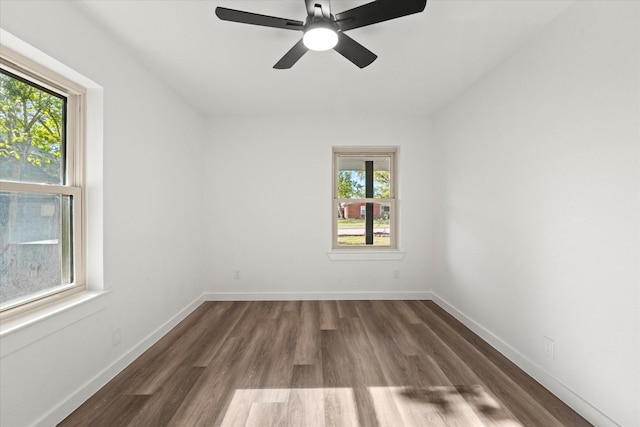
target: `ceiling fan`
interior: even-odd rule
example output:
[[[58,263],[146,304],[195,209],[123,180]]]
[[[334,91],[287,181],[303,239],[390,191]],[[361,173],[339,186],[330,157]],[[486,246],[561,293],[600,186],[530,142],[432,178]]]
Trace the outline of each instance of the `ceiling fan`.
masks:
[[[222,20],[290,30],[303,31],[303,38],[297,43],[273,66],[277,69],[289,69],[309,50],[321,51],[333,49],[360,68],[370,65],[377,57],[376,55],[344,33],[349,30],[421,12],[425,9],[427,0],[379,0],[333,15],[331,11],[330,0],[304,0],[307,11],[307,17],[305,22],[264,15],[221,7],[216,7],[216,15]]]

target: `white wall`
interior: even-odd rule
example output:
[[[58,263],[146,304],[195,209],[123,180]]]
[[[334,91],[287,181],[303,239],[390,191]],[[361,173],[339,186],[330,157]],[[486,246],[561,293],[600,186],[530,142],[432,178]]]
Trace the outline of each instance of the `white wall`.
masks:
[[[0,360],[0,424],[4,426],[25,426],[39,421],[44,425],[51,425],[80,403],[91,392],[156,337],[158,331],[169,326],[201,299],[202,291],[201,271],[202,237],[201,149],[205,122],[125,51],[67,2],[35,2],[1,1],[0,25],[4,29],[98,83],[104,87],[104,282],[112,293],[86,306],[2,338],[3,356]],[[111,344],[111,331],[114,326],[122,327],[122,343],[114,348]]]
[[[429,147],[430,127],[426,120],[416,118],[342,116],[327,114],[313,116],[301,114],[296,117],[222,117],[210,120],[205,178],[207,231],[205,291],[213,298],[394,298],[426,296],[430,290],[428,285],[430,238],[429,174],[431,158]],[[399,194],[399,246],[406,254],[402,261],[330,261],[327,254],[331,247],[331,196],[332,147],[342,145],[398,146]],[[400,279],[392,279],[392,270],[400,269]],[[240,270],[241,280],[234,280],[234,270]]]
[[[472,326],[599,425],[640,426],[639,359],[639,193],[640,41],[639,2],[590,1],[577,2],[538,36],[434,117],[436,148],[435,191],[436,269],[434,291]],[[555,360],[543,354],[543,335],[555,339]]]

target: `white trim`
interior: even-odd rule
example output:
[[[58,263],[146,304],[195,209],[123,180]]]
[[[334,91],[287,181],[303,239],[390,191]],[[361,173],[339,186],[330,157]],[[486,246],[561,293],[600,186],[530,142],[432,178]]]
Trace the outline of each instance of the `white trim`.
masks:
[[[0,325],[0,359],[38,341],[43,338],[82,320],[106,308],[106,302],[103,296],[107,295],[110,291],[84,291],[67,298],[60,302],[38,307],[30,311],[2,321]],[[15,332],[22,332],[26,329],[30,329],[28,334]]]
[[[203,296],[200,296],[190,303],[167,321],[143,339],[128,351],[79,388],[74,393],[63,400],[49,411],[35,421],[32,425],[40,427],[48,427],[59,423],[128,366],[165,335],[169,332],[204,302]]]
[[[434,293],[432,293],[432,300],[438,305],[506,357],[570,407],[593,424],[600,427],[620,427],[620,425],[551,374],[483,326]]]
[[[363,292],[205,292],[204,297],[204,301],[279,301],[316,300],[431,300],[433,296],[432,291],[396,291],[392,292],[368,291]]]
[[[399,261],[404,259],[405,253],[406,252],[393,250],[364,250],[360,251],[343,249],[344,250],[336,249],[327,253],[330,260],[335,261]]]

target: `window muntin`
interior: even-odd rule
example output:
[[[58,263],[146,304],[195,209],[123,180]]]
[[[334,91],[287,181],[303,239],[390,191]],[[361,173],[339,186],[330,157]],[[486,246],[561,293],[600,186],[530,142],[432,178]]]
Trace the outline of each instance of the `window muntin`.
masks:
[[[395,180],[396,148],[365,147],[361,148],[345,148],[335,147],[333,151],[333,229],[332,248],[337,249],[397,249],[397,238],[395,230],[396,207],[395,192]]]
[[[84,287],[84,267],[82,247],[82,154],[81,106],[84,92],[58,81],[53,73],[37,73],[17,65],[13,61],[3,58],[0,64],[0,304],[1,312],[59,293]]]

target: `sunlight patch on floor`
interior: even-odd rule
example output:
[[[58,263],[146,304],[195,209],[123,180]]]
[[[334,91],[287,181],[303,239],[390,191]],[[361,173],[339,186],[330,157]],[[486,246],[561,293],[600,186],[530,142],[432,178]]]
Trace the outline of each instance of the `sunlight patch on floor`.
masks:
[[[465,386],[396,387],[369,387],[368,390],[379,424],[384,427],[413,426],[470,426],[523,427],[481,385]],[[239,389],[235,391],[222,423],[222,427],[243,427],[288,425],[299,426],[359,426],[355,394],[351,388],[283,388],[281,389]]]
[[[507,411],[480,385],[470,386],[442,386],[420,387],[370,387],[369,391],[373,399],[376,415],[381,426],[462,426],[466,427],[477,426],[522,427],[520,423],[513,419]]]

